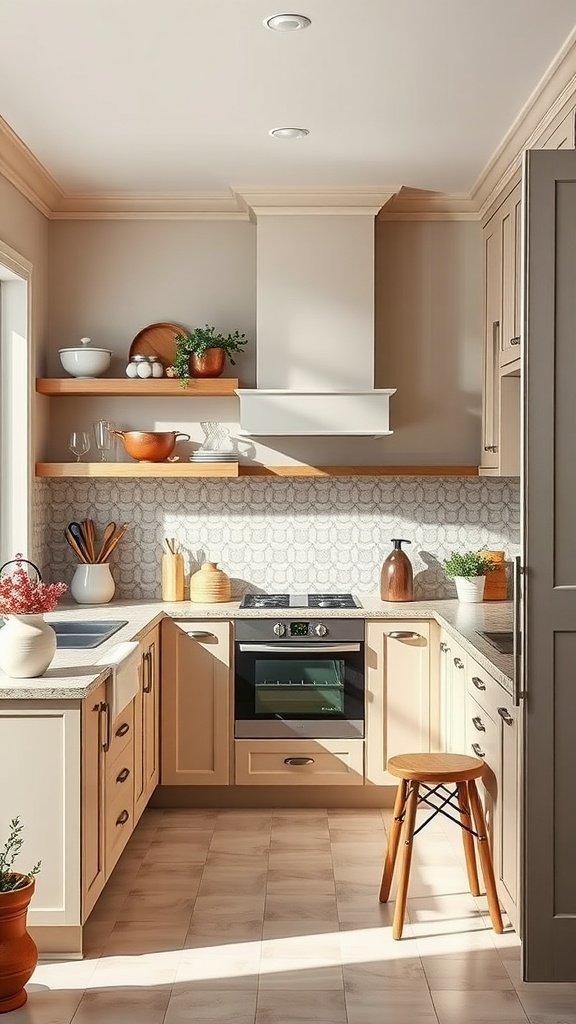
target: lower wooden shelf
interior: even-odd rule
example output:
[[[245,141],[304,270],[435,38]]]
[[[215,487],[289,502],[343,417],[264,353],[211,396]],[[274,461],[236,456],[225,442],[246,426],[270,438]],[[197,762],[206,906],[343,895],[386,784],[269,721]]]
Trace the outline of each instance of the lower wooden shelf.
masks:
[[[451,466],[321,466],[298,465],[268,466],[256,464],[223,463],[195,464],[189,462],[131,463],[36,463],[35,477],[129,478],[180,477],[197,478],[212,477],[265,476],[290,477],[395,476],[478,476],[478,467],[469,465]]]

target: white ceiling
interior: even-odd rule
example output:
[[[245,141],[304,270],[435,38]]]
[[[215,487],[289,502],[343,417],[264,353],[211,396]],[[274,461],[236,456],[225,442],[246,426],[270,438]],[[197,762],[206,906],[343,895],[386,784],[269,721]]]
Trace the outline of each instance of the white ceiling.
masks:
[[[330,0],[170,0],[0,0],[0,113],[65,191],[222,192],[235,185],[268,188],[402,185],[451,192],[467,193],[575,24],[576,10],[573,0]],[[306,14],[313,20],[310,29],[294,33],[273,33],[262,26],[263,17],[286,11]],[[306,139],[289,142],[268,137],[269,128],[285,125],[307,126],[311,133]]]

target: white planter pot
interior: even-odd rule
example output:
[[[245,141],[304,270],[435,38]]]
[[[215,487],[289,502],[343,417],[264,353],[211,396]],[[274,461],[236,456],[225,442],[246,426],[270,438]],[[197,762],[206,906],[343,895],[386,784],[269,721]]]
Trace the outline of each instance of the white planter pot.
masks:
[[[108,562],[99,564],[81,564],[76,567],[70,586],[70,591],[76,602],[81,604],[98,605],[108,603],[114,595],[115,585]]]
[[[456,585],[458,600],[464,603],[479,603],[483,601],[484,588],[486,576],[482,575],[473,577],[454,577],[454,581]]]
[[[53,659],[56,649],[56,636],[52,626],[45,622],[43,614],[7,615],[6,624],[0,630],[0,667],[6,674],[15,678],[33,678],[43,675]]]

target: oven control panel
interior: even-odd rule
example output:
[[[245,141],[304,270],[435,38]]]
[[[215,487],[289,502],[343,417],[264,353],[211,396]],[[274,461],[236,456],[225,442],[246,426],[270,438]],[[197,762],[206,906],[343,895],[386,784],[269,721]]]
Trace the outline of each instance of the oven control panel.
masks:
[[[294,638],[317,637],[324,637],[328,635],[328,628],[325,624],[320,622],[316,623],[308,621],[291,621],[286,623],[280,622],[273,625],[273,633],[278,637]]]

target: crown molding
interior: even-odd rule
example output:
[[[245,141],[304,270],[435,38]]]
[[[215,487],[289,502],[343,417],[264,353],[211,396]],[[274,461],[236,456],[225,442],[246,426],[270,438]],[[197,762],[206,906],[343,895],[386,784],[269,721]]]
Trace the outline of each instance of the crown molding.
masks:
[[[474,204],[468,195],[463,193],[443,193],[402,187],[389,201],[380,212],[377,219],[381,221],[475,221],[479,219],[479,214]]]
[[[567,39],[521,110],[500,144],[472,187],[470,197],[482,218],[500,193],[511,181],[520,168],[523,150],[536,147],[538,141],[565,105],[576,93],[576,27]]]
[[[383,206],[397,192],[397,187],[363,188],[344,188],[261,189],[245,186],[232,189],[239,205],[250,212],[252,218],[263,215],[364,215],[375,216]]]
[[[30,150],[2,117],[0,117],[0,173],[15,187],[46,217],[50,217],[52,211],[61,199],[63,194],[56,182]]]
[[[239,206],[232,192],[215,193],[141,192],[78,192],[63,194],[57,206],[51,213],[51,218],[55,220],[87,219],[198,220],[249,220],[248,213]]]

